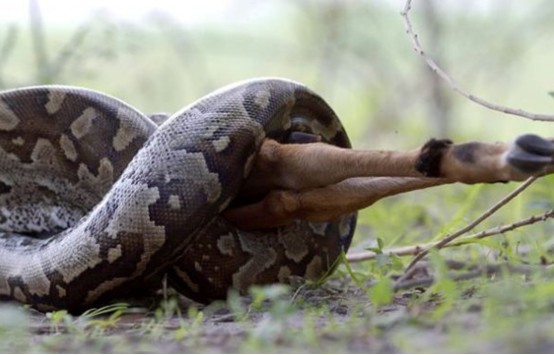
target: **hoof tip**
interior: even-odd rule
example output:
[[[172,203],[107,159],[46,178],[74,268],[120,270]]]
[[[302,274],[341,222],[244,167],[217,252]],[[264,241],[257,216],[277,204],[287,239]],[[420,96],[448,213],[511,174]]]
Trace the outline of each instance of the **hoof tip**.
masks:
[[[534,173],[553,163],[554,151],[554,143],[539,136],[532,134],[527,134],[519,137],[515,140],[514,145],[507,155],[507,159],[510,164],[522,171],[528,173]]]

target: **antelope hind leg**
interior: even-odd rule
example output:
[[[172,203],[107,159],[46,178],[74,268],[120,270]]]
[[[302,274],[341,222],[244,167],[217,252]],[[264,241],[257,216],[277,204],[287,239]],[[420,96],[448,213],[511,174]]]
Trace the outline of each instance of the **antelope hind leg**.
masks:
[[[446,140],[430,140],[421,148],[407,152],[385,151],[359,151],[340,148],[319,143],[285,145],[269,140],[265,141],[258,155],[253,172],[241,193],[245,195],[253,191],[264,196],[261,201],[225,211],[224,216],[239,227],[251,229],[285,225],[296,219],[315,221],[327,221],[368,206],[384,197],[400,193],[453,182],[474,183],[522,180],[533,174],[546,174],[554,172],[553,158],[554,152],[554,142],[534,135],[519,136],[513,143],[501,143],[491,144],[476,142],[456,145]],[[377,179],[373,176],[386,176]]]
[[[344,180],[336,184],[322,187],[298,191],[290,190],[275,190],[268,193],[261,201],[240,207],[229,209],[223,212],[223,216],[241,229],[250,230],[282,226],[292,223],[296,218],[316,222],[334,220],[343,215],[369,206],[382,198],[397,194],[444,184],[452,181],[439,178],[385,177],[358,177]]]

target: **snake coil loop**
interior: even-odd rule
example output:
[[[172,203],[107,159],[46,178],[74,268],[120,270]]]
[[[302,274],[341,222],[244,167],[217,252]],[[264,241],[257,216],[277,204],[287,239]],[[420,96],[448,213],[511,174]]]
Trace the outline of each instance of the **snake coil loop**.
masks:
[[[253,284],[284,282],[292,275],[318,279],[332,269],[340,253],[348,248],[354,231],[356,216],[352,213],[332,223],[311,223],[299,221],[292,225],[271,230],[248,232],[239,230],[218,215],[236,196],[240,186],[249,173],[261,142],[268,137],[285,143],[293,131],[320,135],[328,143],[345,147],[351,145],[336,115],[321,98],[300,84],[280,79],[259,79],[239,83],[216,91],[175,114],[159,126],[126,103],[98,92],[74,87],[50,86],[31,87],[0,92],[0,297],[21,301],[43,311],[62,308],[77,312],[96,302],[125,294],[166,273],[176,289],[189,297],[202,302],[225,297],[230,286],[243,291]]]

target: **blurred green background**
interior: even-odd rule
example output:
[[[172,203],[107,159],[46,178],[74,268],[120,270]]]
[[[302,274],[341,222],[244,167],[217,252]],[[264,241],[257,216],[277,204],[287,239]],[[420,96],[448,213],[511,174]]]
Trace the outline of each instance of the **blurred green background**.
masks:
[[[521,133],[532,132],[550,136],[554,123],[539,123],[494,112],[483,108],[452,92],[448,86],[427,68],[413,49],[400,15],[405,1],[335,0],[220,0],[135,2],[127,1],[0,0],[0,88],[5,89],[36,84],[62,84],[88,87],[114,95],[146,112],[173,112],[215,89],[235,81],[260,76],[279,76],[302,82],[319,92],[338,113],[357,148],[407,149],[420,145],[429,138],[447,136],[455,140],[508,140]],[[414,27],[426,51],[466,89],[479,96],[501,104],[544,113],[553,112],[554,100],[548,93],[554,89],[552,65],[554,61],[554,1],[462,0],[416,0],[411,15]],[[386,202],[362,214],[359,231],[364,234],[397,241],[408,230],[421,226],[422,240],[438,233],[453,219],[463,223],[513,187],[496,186],[485,193],[475,193],[483,188],[442,187],[431,192],[409,194],[408,203]],[[536,185],[534,199],[518,203],[504,215],[501,223],[528,215],[530,205],[551,204],[544,192],[550,190],[544,183]]]
[[[540,123],[487,110],[458,95],[425,66],[406,35],[401,15],[405,0],[37,0],[0,0],[0,90],[45,83],[84,86],[114,95],[146,113],[176,111],[209,92],[234,81],[261,76],[280,76],[303,82],[322,95],[339,114],[356,148],[412,149],[432,137],[449,137],[458,142],[472,140],[509,140],[527,131],[553,137],[554,123]],[[18,311],[0,309],[0,351],[76,352],[206,351],[205,344],[215,344],[214,352],[237,352],[298,351],[349,352],[551,352],[554,288],[551,273],[538,272],[532,276],[501,274],[453,284],[441,271],[440,258],[463,261],[468,267],[489,263],[531,266],[554,264],[554,224],[549,220],[464,246],[440,251],[429,259],[437,270],[437,283],[426,292],[395,293],[395,309],[377,302],[381,288],[362,285],[362,292],[348,293],[348,280],[379,281],[402,271],[410,259],[385,256],[369,262],[342,265],[334,275],[343,291],[310,295],[310,289],[282,299],[274,296],[269,313],[243,318],[241,305],[230,299],[229,309],[240,317],[233,322],[207,308],[199,312],[192,306],[178,322],[165,321],[173,311],[168,302],[142,321],[130,312],[131,326],[123,321],[120,331],[112,327],[122,314],[117,312],[105,319],[72,318],[62,311],[31,318]],[[547,93],[554,91],[554,2],[545,0],[416,0],[410,17],[426,51],[469,92],[497,103],[539,113],[554,113],[554,98]],[[379,237],[387,248],[430,242],[469,223],[516,187],[517,183],[473,186],[446,186],[389,198],[361,212],[352,251],[376,246]],[[540,180],[475,230],[506,225],[554,207],[554,175]],[[229,324],[229,334],[222,328],[209,328],[210,324]],[[292,314],[301,316],[301,322],[291,323]]]
[[[216,88],[234,81],[259,76],[280,76],[303,82],[322,94],[337,111],[358,146],[401,148],[418,144],[430,136],[449,135],[456,139],[508,139],[521,131],[543,132],[551,127],[547,124],[537,124],[488,111],[452,93],[449,88],[425,67],[413,50],[399,13],[403,7],[403,1],[368,1],[293,0],[265,1],[240,0],[228,1],[158,1],[154,2],[33,0],[16,2],[0,0],[0,87],[4,88],[51,83],[85,86],[115,95],[145,111],[174,111]],[[554,101],[546,93],[553,90],[553,72],[549,70],[554,60],[554,3],[547,1],[511,1],[501,0],[451,1],[415,1],[411,16],[425,48],[463,86],[475,94],[502,104],[542,112],[551,111]]]

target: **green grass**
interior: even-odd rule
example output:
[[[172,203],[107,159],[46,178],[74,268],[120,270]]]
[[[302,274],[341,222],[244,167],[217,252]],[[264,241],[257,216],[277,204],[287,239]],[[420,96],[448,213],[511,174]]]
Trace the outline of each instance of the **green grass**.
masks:
[[[323,288],[309,289],[296,293],[274,288],[258,289],[251,298],[231,298],[227,304],[212,305],[202,309],[191,307],[183,314],[175,309],[160,308],[152,312],[141,313],[121,305],[114,306],[115,311],[96,318],[89,315],[75,317],[60,311],[40,316],[29,312],[18,306],[2,308],[1,338],[0,351],[5,352],[196,352],[228,351],[239,352],[296,352],[308,350],[312,352],[365,352],[380,351],[423,352],[544,352],[552,347],[551,328],[554,322],[551,318],[553,288],[549,277],[543,278],[538,275],[531,280],[524,280],[519,276],[508,276],[495,280],[480,279],[469,282],[455,283],[442,280],[426,292],[414,291],[397,293],[391,304],[376,308],[367,296],[366,290],[342,280],[334,280]]]
[[[432,287],[391,292],[392,281],[410,261],[410,257],[394,257],[381,252],[390,248],[435,241],[467,224],[514,188],[516,184],[474,186],[445,186],[389,198],[361,212],[352,251],[371,249],[382,253],[374,260],[344,264],[324,283],[253,289],[248,297],[230,296],[228,300],[206,306],[194,305],[173,296],[161,300],[159,306],[149,310],[116,303],[75,317],[62,311],[42,315],[18,305],[0,304],[0,352],[476,352],[541,352],[553,350],[554,284],[551,271],[536,271],[526,275],[503,272],[466,281],[454,281],[445,266],[448,260],[464,261],[468,266],[506,262],[518,266],[552,263],[553,224],[546,221],[464,246],[430,254],[428,270],[438,278]],[[408,149],[437,134],[429,109],[422,66],[404,33],[397,9],[361,3],[334,9],[317,2],[277,5],[273,16],[232,28],[223,26],[186,29],[166,18],[152,19],[141,25],[130,26],[94,18],[87,38],[75,47],[74,55],[56,76],[46,80],[40,76],[27,28],[20,27],[20,36],[0,70],[3,88],[49,83],[85,86],[112,94],[147,112],[175,111],[219,86],[241,79],[258,76],[281,76],[304,82],[322,94],[338,112],[356,147]],[[445,65],[464,87],[489,99],[535,111],[551,111],[553,83],[546,73],[554,54],[548,34],[552,26],[548,14],[552,6],[545,2],[539,12],[510,12],[499,21],[496,14],[440,13],[445,22],[443,48]],[[509,139],[522,132],[550,133],[552,124],[530,122],[487,111],[452,93],[446,85],[442,86],[451,103],[451,135],[456,141],[479,139],[491,141]],[[553,176],[540,180],[474,231],[511,223],[554,207]],[[45,32],[51,65],[75,29],[48,26]],[[422,29],[423,46],[432,47]],[[483,38],[485,33],[495,33],[494,41]],[[0,40],[7,32],[7,27],[0,25]],[[420,18],[413,23],[419,30],[423,24]],[[529,17],[537,20],[529,26]]]

